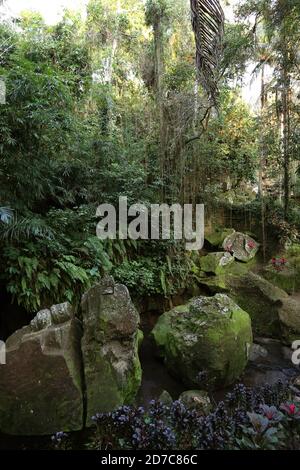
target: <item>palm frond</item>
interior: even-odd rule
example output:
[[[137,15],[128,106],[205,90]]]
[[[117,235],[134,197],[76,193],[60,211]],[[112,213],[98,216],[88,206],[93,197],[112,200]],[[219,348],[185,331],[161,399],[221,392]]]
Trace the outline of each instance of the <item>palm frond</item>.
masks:
[[[195,36],[196,46],[196,63],[199,75],[199,80],[207,93],[210,100],[215,106],[218,94],[218,80],[219,66],[222,54],[224,31],[224,25],[225,19],[223,10],[220,4],[219,0],[191,0],[192,24]]]
[[[7,207],[0,207],[0,221],[4,223],[4,224],[8,224],[12,221],[13,217],[13,213],[12,209],[11,209]]]

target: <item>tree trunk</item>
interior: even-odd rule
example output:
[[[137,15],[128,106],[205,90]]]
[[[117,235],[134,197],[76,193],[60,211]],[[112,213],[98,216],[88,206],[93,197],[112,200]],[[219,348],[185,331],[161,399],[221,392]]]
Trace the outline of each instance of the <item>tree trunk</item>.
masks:
[[[262,64],[261,79],[261,140],[260,158],[259,171],[259,196],[261,200],[261,213],[262,235],[262,240],[263,256],[264,262],[266,259],[266,241],[265,218],[265,211],[264,188],[264,173],[266,161],[265,135],[265,108],[267,100],[265,90],[265,66],[266,65]]]
[[[284,179],[284,215],[286,219],[287,217],[289,208],[290,196],[290,108],[289,104],[290,88],[290,81],[289,76],[285,68],[283,70],[283,87],[282,98],[283,120],[283,157]]]
[[[165,123],[164,98],[164,85],[163,81],[164,73],[164,53],[163,32],[161,19],[158,18],[153,25],[154,35],[154,45],[155,67],[155,77],[156,99],[159,118],[160,149],[160,174],[163,181],[165,177],[166,152],[167,142],[167,135]],[[164,197],[164,189],[163,191],[162,197]]]

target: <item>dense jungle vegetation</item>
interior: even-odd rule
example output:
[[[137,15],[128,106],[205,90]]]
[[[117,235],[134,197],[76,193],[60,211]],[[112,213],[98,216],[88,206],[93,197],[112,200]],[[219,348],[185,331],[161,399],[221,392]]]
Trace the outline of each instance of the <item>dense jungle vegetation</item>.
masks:
[[[157,292],[170,296],[191,273],[191,260],[181,258],[180,247],[157,243],[155,251],[146,243],[102,242],[95,237],[95,208],[102,202],[117,202],[119,195],[126,195],[130,202],[171,202],[245,205],[257,215],[262,209],[265,224],[276,228],[281,241],[298,236],[299,212],[298,208],[299,100],[297,84],[299,61],[299,6],[297,1],[246,1],[239,6],[237,21],[225,24],[224,52],[217,74],[219,90],[217,112],[198,79],[194,61],[195,49],[188,2],[180,1],[156,0],[145,2],[90,0],[85,21],[76,12],[66,11],[62,21],[49,27],[38,13],[26,12],[15,22],[1,23],[1,76],[6,80],[7,104],[0,107],[1,156],[0,167],[1,243],[1,282],[17,302],[31,312],[44,305],[67,299],[71,300],[105,271],[113,270],[119,278],[145,295]],[[255,75],[261,76],[261,108],[255,112],[240,97],[246,65],[251,61]],[[264,80],[264,68],[272,66],[272,76]],[[255,195],[252,189],[256,184],[259,193]]]

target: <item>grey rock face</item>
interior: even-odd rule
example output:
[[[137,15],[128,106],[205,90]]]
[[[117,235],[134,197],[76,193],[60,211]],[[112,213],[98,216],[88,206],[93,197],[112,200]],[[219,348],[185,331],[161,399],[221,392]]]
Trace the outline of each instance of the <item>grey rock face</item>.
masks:
[[[71,312],[71,305],[63,304],[50,309],[39,312],[30,325],[18,331],[7,340],[6,347],[6,365],[0,366],[0,428],[3,433],[18,435],[35,435],[50,434],[61,430],[68,431],[81,429],[83,425],[83,409],[81,360],[80,341],[82,332],[80,322],[74,318],[53,325],[51,311],[58,322],[58,311],[62,320],[67,320],[66,312]]]
[[[115,285],[112,278],[106,277],[102,282],[88,291],[83,297],[82,306],[84,336],[81,322],[75,317],[72,307],[69,303],[60,304],[39,312],[29,325],[13,334],[6,342],[6,365],[0,365],[0,432],[15,435],[44,435],[62,431],[76,431],[82,429],[87,418],[87,425],[91,424],[91,418],[95,413],[103,411],[112,411],[118,406],[133,400],[141,383],[141,368],[138,356],[138,347],[142,337],[138,329],[139,316],[130,298],[127,288],[121,285]]]
[[[249,235],[238,232],[235,232],[224,239],[223,246],[223,250],[231,252],[235,259],[243,262],[247,262],[254,258],[257,253],[259,248],[259,244],[253,239]]]
[[[135,396],[141,383],[141,368],[138,356],[139,335],[138,330],[139,316],[130,298],[127,288],[122,285],[109,283],[105,280],[105,285],[99,284],[91,288],[84,296],[82,302],[82,309],[84,329],[84,335],[82,339],[82,348],[85,376],[87,404],[87,425],[91,424],[91,417],[97,413],[109,411],[125,403],[131,402]]]

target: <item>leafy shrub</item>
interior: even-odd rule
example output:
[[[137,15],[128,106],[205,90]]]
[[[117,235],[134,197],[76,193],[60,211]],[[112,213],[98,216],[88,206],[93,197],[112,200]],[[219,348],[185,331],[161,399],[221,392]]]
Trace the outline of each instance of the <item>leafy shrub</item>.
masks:
[[[113,272],[115,279],[124,284],[130,289],[131,289],[141,296],[145,294],[149,295],[161,292],[159,280],[158,266],[150,259],[144,258],[140,260],[132,261],[126,260],[119,266],[114,269]]]
[[[160,294],[166,297],[173,295],[190,284],[190,280],[195,277],[194,264],[190,254],[186,252],[182,252],[180,244],[172,244],[172,253],[169,254],[164,252],[170,243],[160,243],[161,246],[157,243],[152,242],[155,247],[152,251],[151,256],[136,256],[131,260],[125,259],[123,263],[113,269],[113,276],[120,282],[124,283],[132,292],[133,296],[149,296],[155,294]],[[139,244],[139,250],[147,254],[149,249],[146,242]]]

